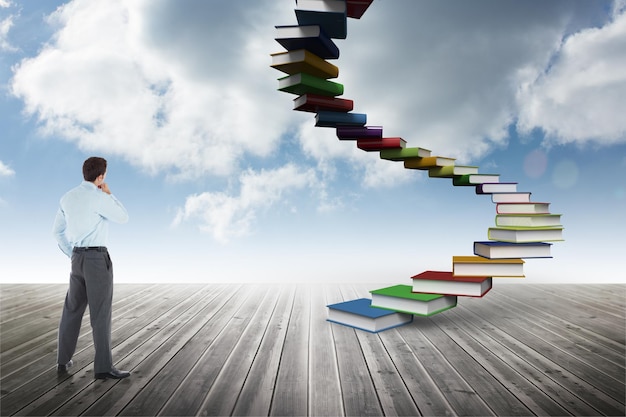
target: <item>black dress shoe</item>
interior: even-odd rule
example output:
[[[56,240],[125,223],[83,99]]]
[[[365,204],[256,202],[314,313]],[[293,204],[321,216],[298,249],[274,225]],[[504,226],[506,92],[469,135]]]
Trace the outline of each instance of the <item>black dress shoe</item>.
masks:
[[[120,371],[114,368],[110,371],[105,373],[96,373],[95,375],[95,379],[120,379],[125,378],[130,376],[130,372],[124,371]]]
[[[61,374],[66,373],[67,373],[68,369],[73,366],[73,362],[71,359],[70,361],[63,365],[59,364],[57,366],[57,373]]]

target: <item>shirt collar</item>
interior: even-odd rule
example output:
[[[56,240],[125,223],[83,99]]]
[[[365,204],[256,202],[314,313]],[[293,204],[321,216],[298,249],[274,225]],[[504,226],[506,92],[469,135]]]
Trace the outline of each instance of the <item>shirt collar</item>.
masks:
[[[92,182],[91,182],[84,180],[81,184],[82,187],[87,188],[91,190],[96,190],[98,189],[96,185]]]

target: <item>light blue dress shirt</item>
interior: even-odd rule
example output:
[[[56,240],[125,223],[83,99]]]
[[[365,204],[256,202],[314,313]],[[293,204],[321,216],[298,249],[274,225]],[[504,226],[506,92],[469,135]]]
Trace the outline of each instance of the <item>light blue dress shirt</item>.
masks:
[[[54,222],[53,233],[61,250],[70,258],[74,247],[107,246],[108,232],[108,222],[124,223],[128,221],[128,214],[125,208],[112,194],[108,194],[102,191],[93,182],[83,181],[80,185],[67,192],[60,200],[60,206]]]

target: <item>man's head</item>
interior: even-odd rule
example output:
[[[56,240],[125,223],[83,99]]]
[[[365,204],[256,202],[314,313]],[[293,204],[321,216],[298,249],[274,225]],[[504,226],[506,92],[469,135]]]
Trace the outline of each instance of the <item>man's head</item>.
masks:
[[[102,182],[106,173],[107,167],[107,162],[104,158],[98,157],[91,157],[84,161],[83,168],[83,176],[85,181],[94,182],[98,181]],[[102,176],[101,180],[98,178]]]

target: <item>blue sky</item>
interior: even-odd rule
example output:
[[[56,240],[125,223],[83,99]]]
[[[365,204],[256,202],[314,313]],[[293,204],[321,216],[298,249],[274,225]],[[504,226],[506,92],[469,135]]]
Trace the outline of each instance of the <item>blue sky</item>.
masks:
[[[291,111],[293,96],[275,90],[280,73],[270,68],[270,54],[283,50],[274,39],[274,25],[296,24],[292,0],[256,0],[252,3],[191,0],[133,1],[30,1],[0,0],[0,282],[67,282],[69,263],[50,234],[60,195],[80,182],[82,160],[96,154],[109,160],[108,184],[130,213],[130,223],[111,226],[110,246],[117,282],[235,282],[248,281],[408,283],[411,276],[428,269],[451,270],[452,255],[471,255],[473,241],[487,239],[487,229],[494,224],[495,208],[488,196],[476,196],[472,188],[453,187],[449,179],[436,179],[357,149],[354,143],[338,140],[333,129],[314,127],[313,115]],[[341,50],[339,82],[345,85],[345,97],[355,100],[355,111],[368,114],[368,125],[383,125],[385,136],[401,136],[409,143],[501,176],[501,181],[518,182],[519,191],[531,191],[534,201],[551,202],[551,212],[562,214],[565,240],[552,246],[553,259],[526,260],[526,282],[622,282],[626,202],[626,71],[626,1],[494,1],[376,0],[361,20],[349,20],[347,39],[335,41]]]

